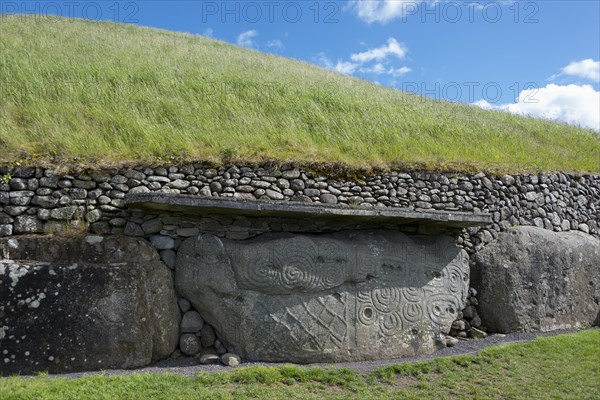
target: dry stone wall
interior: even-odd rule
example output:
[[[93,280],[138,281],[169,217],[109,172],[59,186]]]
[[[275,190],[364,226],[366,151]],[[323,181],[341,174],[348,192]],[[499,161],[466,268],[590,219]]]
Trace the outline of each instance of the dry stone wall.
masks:
[[[154,213],[125,208],[125,198],[128,193],[160,192],[254,200],[297,201],[327,204],[338,204],[481,213],[491,213],[494,222],[489,226],[454,232],[456,244],[472,256],[513,226],[532,226],[556,232],[577,231],[600,238],[600,176],[559,173],[526,174],[495,176],[482,174],[468,175],[414,171],[381,173],[350,181],[334,179],[299,168],[268,168],[244,166],[215,167],[210,165],[198,164],[166,167],[141,167],[95,171],[79,170],[66,174],[39,167],[0,168],[0,237],[59,232],[76,233],[81,230],[100,235],[122,235],[146,238],[159,253],[162,260],[174,273],[180,247],[184,241],[201,233],[213,235],[220,240],[241,240],[272,232],[329,233],[344,230],[374,229],[373,226],[351,223],[333,226],[317,221],[214,215],[186,215],[166,212]],[[203,362],[237,363],[240,359],[231,354],[237,349],[218,333],[198,312],[190,300],[179,293],[178,303],[183,315],[180,327],[179,353],[194,356]],[[470,288],[450,332],[458,337],[477,336],[480,328],[485,329],[477,312],[478,300],[476,290]],[[407,227],[389,225],[377,227],[412,233]]]
[[[55,173],[49,169],[21,167],[0,169],[0,236],[50,232],[63,229],[74,221],[85,222],[92,233],[111,234],[144,232],[135,225],[128,226],[133,213],[125,208],[126,193],[141,193],[155,191],[217,197],[231,197],[246,200],[262,199],[371,206],[492,213],[494,223],[489,227],[469,229],[458,243],[471,253],[481,248],[511,226],[530,225],[556,231],[578,230],[598,236],[600,220],[600,177],[588,175],[577,176],[564,173],[531,175],[525,174],[496,177],[479,174],[471,176],[425,172],[398,173],[393,172],[368,176],[356,181],[340,181],[296,168],[267,169],[238,166],[215,168],[200,164],[165,167],[140,167],[120,170],[90,171],[76,171],[69,175]]]

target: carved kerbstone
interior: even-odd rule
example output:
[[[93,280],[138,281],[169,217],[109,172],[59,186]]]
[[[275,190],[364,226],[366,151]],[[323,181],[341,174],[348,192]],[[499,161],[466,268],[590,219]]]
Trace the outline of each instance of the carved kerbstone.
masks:
[[[394,231],[373,230],[369,231],[346,231],[329,234],[302,235],[270,233],[245,241],[232,241],[205,234],[185,241],[179,249],[176,267],[176,284],[180,294],[188,298],[224,340],[241,356],[251,360],[299,362],[333,362],[402,357],[433,352],[444,345],[444,335],[465,305],[469,278],[468,255],[456,247],[449,236],[410,236]]]

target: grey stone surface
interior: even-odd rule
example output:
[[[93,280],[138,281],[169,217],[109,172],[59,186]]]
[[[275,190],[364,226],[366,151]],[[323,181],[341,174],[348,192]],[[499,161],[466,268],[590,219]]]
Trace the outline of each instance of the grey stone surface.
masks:
[[[68,175],[40,167],[35,168],[34,178],[18,178],[13,168],[3,167],[3,174],[13,174],[10,184],[0,184],[0,205],[5,208],[1,211],[12,217],[22,214],[35,215],[43,222],[51,219],[51,211],[57,207],[79,206],[73,218],[80,219],[93,210],[101,210],[100,220],[89,223],[95,233],[105,230],[97,228],[117,218],[127,218],[124,199],[127,193],[132,194],[153,192],[212,196],[245,200],[300,201],[318,206],[335,203],[339,208],[350,205],[352,209],[369,207],[373,216],[379,210],[387,210],[380,216],[387,219],[386,212],[400,210],[411,211],[417,208],[424,211],[469,212],[493,216],[493,224],[480,232],[474,231],[464,235],[461,245],[471,254],[479,250],[500,232],[516,225],[533,225],[556,231],[579,230],[598,237],[600,233],[597,216],[600,209],[600,176],[557,173],[523,174],[501,177],[483,173],[465,176],[427,171],[394,171],[357,177],[355,181],[345,181],[333,176],[317,176],[303,168],[277,168],[243,165],[213,168],[198,165],[185,167],[175,166],[148,168],[141,167],[92,171],[77,170]],[[114,221],[105,232],[123,234],[123,226],[114,226]],[[145,220],[134,220],[140,226]],[[346,215],[338,215],[338,219],[346,219]],[[307,213],[300,218],[312,218]],[[325,206],[325,214],[332,208]],[[157,231],[145,234],[160,233],[159,226]],[[310,197],[303,194],[306,188]],[[445,224],[436,221],[436,226]],[[70,219],[60,215],[59,219]]]
[[[182,318],[180,332],[183,333],[195,333],[201,331],[204,326],[204,321],[201,316],[197,311],[186,311]]]
[[[337,202],[337,197],[331,194],[321,194],[320,199],[321,202],[325,204],[336,204]]]
[[[124,231],[125,235],[135,237],[143,237],[144,235],[143,229],[141,228],[139,224],[135,223],[136,222],[128,221],[126,225]]]
[[[63,238],[44,236],[22,236],[0,239],[0,314],[2,318],[3,334],[0,340],[0,346],[10,362],[2,363],[1,373],[30,373],[38,371],[59,372],[138,367],[169,356],[174,351],[178,341],[179,314],[170,271],[160,262],[155,250],[143,239],[89,236],[84,238]]]
[[[160,257],[161,259],[170,269],[174,269],[175,265],[176,257],[176,253],[174,250],[168,249],[170,250],[164,250],[160,251]]]
[[[500,234],[497,241],[491,243],[475,255],[474,286],[478,288],[479,313],[484,325],[492,331],[504,333],[516,331],[547,331],[582,326],[600,322],[600,240],[580,232],[574,231],[559,233],[533,227],[516,227]]]
[[[67,206],[69,207],[65,207],[54,209],[51,212],[51,218],[57,220],[68,220],[72,219],[77,211],[77,206]]]
[[[100,221],[102,217],[102,213],[101,211],[96,209],[96,210],[89,211],[89,212],[85,214],[85,218],[88,223],[94,223]]]
[[[5,224],[7,225],[0,225],[0,237],[11,236],[13,233],[13,226],[11,225]]]
[[[189,356],[192,356],[198,353],[200,349],[200,342],[197,336],[191,333],[185,333],[181,335],[179,342],[179,347],[182,353]]]
[[[466,303],[469,273],[467,254],[459,250],[448,236],[426,237],[410,237],[399,232],[375,231],[349,231],[320,235],[267,234],[245,241],[224,240],[208,234],[186,240],[179,249],[176,270],[176,285],[179,292],[190,301],[235,353],[252,360],[302,362],[322,362],[401,357],[432,352],[445,345],[445,335],[459,312]]]
[[[36,216],[32,215],[20,215],[15,218],[14,227],[13,232],[19,234],[41,233],[43,229],[42,223]]]
[[[185,313],[191,309],[191,304],[188,300],[184,298],[180,298],[179,300],[178,298],[178,303],[180,310],[184,313]]]
[[[142,194],[128,195],[126,202],[129,207],[157,211],[181,211],[191,213],[206,213],[215,212],[236,215],[256,215],[288,217],[292,216],[310,218],[352,218],[368,220],[378,219],[395,220],[399,222],[410,223],[425,221],[429,224],[457,228],[485,225],[492,221],[489,215],[456,212],[418,211],[402,209],[397,209],[354,207],[332,204],[325,206],[321,204],[308,204],[296,202],[250,201],[236,201],[238,200],[204,198],[196,196],[159,193]]]
[[[206,348],[201,350],[197,356],[196,356],[200,364],[206,365],[209,364],[215,364],[219,363],[220,359],[219,355],[216,352],[213,348]]]
[[[221,363],[226,366],[235,367],[240,365],[241,361],[240,357],[235,354],[230,353],[226,353],[222,355],[221,354],[220,359]]]
[[[202,346],[203,347],[209,347],[213,345],[216,339],[216,335],[214,330],[211,325],[205,324],[202,328],[202,329],[200,333],[200,338]]]
[[[157,233],[159,233],[162,229],[162,224],[160,220],[161,219],[150,219],[152,220],[145,221],[141,226],[143,230],[146,235]]]
[[[154,235],[150,237],[150,240],[152,244],[156,249],[161,250],[166,250],[173,249],[174,247],[174,239],[168,236],[160,235]]]

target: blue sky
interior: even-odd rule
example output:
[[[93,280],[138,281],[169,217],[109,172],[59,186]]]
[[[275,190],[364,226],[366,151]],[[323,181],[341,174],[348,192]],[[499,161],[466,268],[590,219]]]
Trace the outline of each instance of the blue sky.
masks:
[[[600,130],[600,61],[600,1],[507,1],[468,1],[365,0],[351,1],[160,1],[16,1],[0,0],[2,13],[30,12],[117,21],[203,35],[262,51],[301,60],[385,85],[440,99],[473,103],[483,107],[562,120]]]

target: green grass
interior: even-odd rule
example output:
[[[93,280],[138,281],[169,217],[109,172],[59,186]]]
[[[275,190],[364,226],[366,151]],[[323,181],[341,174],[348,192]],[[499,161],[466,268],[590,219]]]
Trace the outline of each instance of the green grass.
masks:
[[[383,87],[294,60],[265,54],[197,36],[106,22],[0,15],[0,78],[2,86],[0,109],[0,163],[26,162],[108,164],[201,160],[217,162],[241,161],[260,162],[271,160],[278,162],[318,163],[362,168],[421,167],[466,170],[599,172],[600,135],[595,132],[567,125],[480,109],[469,105],[432,100]]]
[[[348,369],[305,368],[289,365],[278,368],[256,367],[242,368],[227,373],[200,373],[195,379],[172,374],[135,374],[127,376],[98,375],[75,379],[36,377],[31,378],[13,377],[0,379],[0,398],[4,400],[23,399],[144,399],[287,399],[388,399],[392,398],[417,399],[475,398],[482,399],[600,399],[600,330],[589,330],[573,334],[542,338],[526,343],[503,345],[488,348],[475,355],[436,359],[428,362],[403,364],[382,368],[368,375],[358,373]]]

